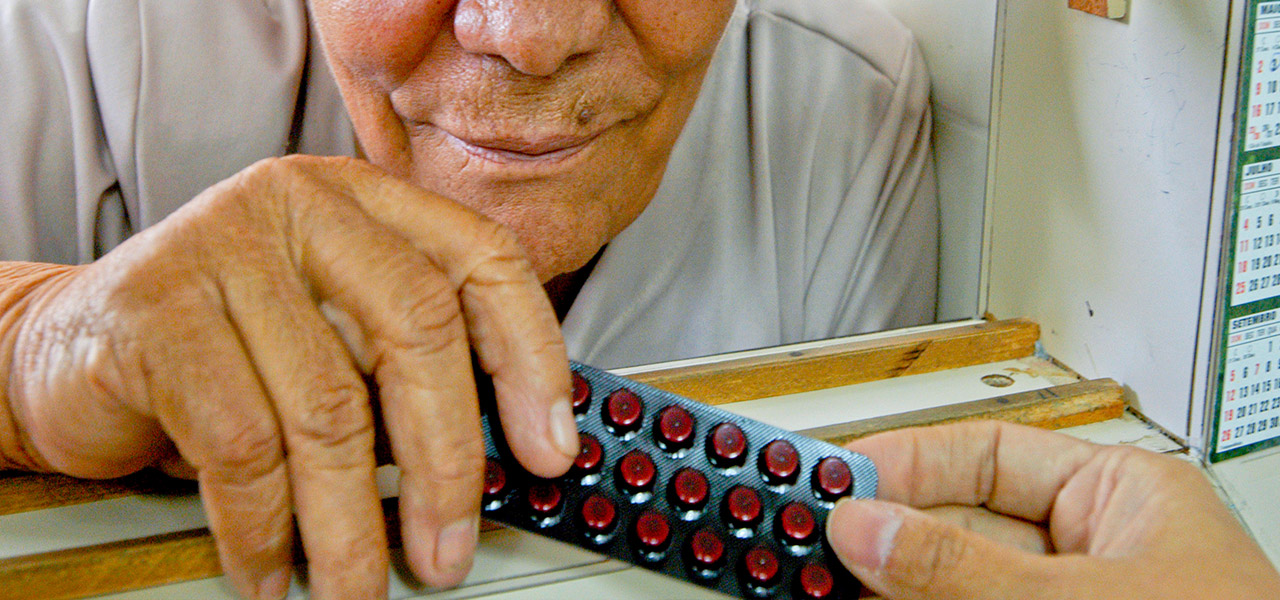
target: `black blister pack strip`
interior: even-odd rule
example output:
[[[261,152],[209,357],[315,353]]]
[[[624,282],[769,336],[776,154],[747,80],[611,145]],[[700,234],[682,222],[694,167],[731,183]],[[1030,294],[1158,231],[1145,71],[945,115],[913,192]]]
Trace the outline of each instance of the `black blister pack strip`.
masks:
[[[871,498],[875,495],[878,474],[868,457],[574,362],[575,412],[583,450],[568,475],[547,481],[527,473],[512,456],[491,405],[484,412],[487,464],[483,510],[485,518],[546,536],[731,595],[747,598],[858,598],[860,587],[834,556],[824,536],[826,517],[839,497]]]

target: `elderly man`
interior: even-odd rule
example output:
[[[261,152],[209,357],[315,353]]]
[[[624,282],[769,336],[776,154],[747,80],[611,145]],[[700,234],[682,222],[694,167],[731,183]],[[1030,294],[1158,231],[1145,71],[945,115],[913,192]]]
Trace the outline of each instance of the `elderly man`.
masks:
[[[327,599],[383,596],[388,554],[374,478],[373,431],[382,419],[401,473],[400,506],[406,555],[416,575],[432,586],[454,585],[466,575],[475,545],[483,461],[471,356],[492,378],[512,449],[528,470],[547,477],[563,473],[577,452],[566,355],[609,367],[917,323],[932,319],[936,241],[926,76],[909,34],[862,0],[746,1],[608,0],[234,0],[228,1],[0,0],[0,127],[0,205],[6,221],[3,258],[0,274],[0,466],[108,478],[151,466],[197,478],[226,573],[247,597],[278,598],[288,585],[295,512],[316,595]],[[912,529],[890,521],[872,545],[837,545],[853,564]]]

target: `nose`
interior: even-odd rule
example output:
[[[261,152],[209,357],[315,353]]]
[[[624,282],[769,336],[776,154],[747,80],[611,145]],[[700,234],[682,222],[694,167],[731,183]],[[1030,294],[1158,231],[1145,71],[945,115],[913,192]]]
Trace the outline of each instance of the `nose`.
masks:
[[[518,71],[535,76],[548,76],[554,73],[571,57],[600,48],[611,17],[610,0],[460,0],[455,10],[454,33],[460,45],[467,51],[501,57]]]

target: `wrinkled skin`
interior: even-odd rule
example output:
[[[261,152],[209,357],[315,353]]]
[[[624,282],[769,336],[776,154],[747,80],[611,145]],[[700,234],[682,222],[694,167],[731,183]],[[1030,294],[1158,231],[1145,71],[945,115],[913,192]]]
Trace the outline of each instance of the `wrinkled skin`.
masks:
[[[388,553],[374,476],[374,422],[383,419],[401,475],[400,507],[406,555],[415,574],[429,586],[454,586],[468,573],[476,542],[483,455],[470,353],[494,379],[498,410],[517,458],[536,475],[563,474],[577,452],[566,351],[543,282],[580,267],[638,215],[653,195],[734,2],[730,1],[583,0],[315,0],[311,8],[367,160],[296,157],[265,160],[206,190],[174,215],[135,236],[95,263],[78,267],[0,263],[0,414],[0,467],[55,471],[83,477],[115,477],[152,465],[197,478],[225,572],[243,596],[280,598],[289,582],[294,514],[309,564],[310,592],[319,599],[385,597]],[[364,378],[376,381],[380,403],[372,406]]]

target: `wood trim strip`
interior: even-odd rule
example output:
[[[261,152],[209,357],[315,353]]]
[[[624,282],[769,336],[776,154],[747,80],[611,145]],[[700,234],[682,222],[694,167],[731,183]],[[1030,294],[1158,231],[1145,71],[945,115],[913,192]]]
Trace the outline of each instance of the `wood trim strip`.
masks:
[[[206,528],[105,544],[0,560],[0,600],[25,600],[31,598],[44,598],[50,600],[67,600],[211,577],[221,573],[214,541]]]
[[[156,471],[147,470],[123,478],[104,480],[85,480],[57,474],[38,474],[18,472],[0,473],[0,516],[23,512],[143,494],[178,494],[195,492],[195,484],[172,479]]]
[[[799,433],[840,445],[861,437],[885,431],[918,426],[984,419],[998,420],[1050,429],[1058,429],[1118,418],[1124,413],[1126,405],[1123,388],[1112,379],[1096,379],[958,404],[903,413],[849,423],[832,425],[804,430]]]
[[[0,560],[0,600],[26,600],[33,598],[52,600],[69,600],[215,577],[222,575],[215,542],[207,527],[172,533]],[[389,546],[394,550],[402,546],[397,498],[382,500]],[[393,552],[393,567],[408,575],[408,568],[397,553]],[[481,532],[496,530],[503,526],[489,521],[481,521]],[[305,560],[299,553],[295,558],[299,565]]]
[[[631,378],[645,384],[711,404],[722,404],[783,395],[1020,358],[1033,355],[1040,327],[1028,319],[1010,319],[975,324],[939,332],[922,332],[866,341],[855,341],[816,349],[633,374]]]

